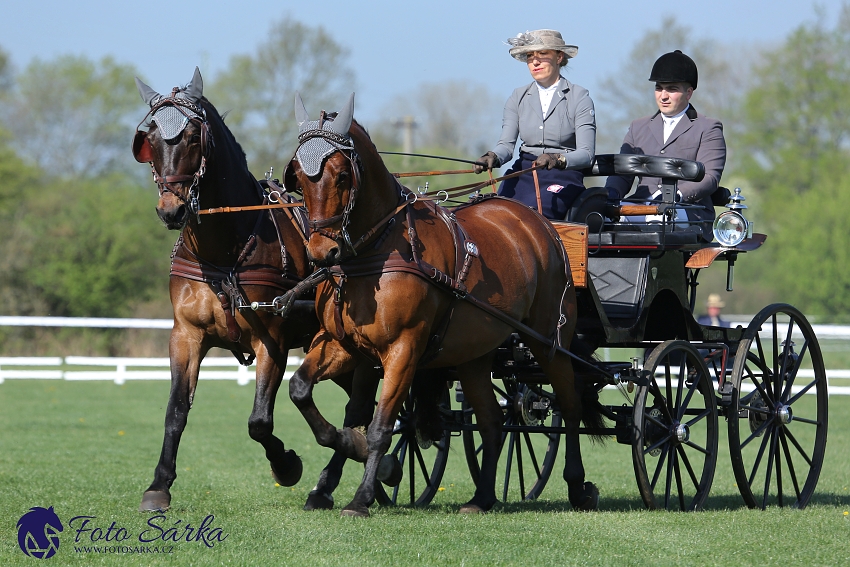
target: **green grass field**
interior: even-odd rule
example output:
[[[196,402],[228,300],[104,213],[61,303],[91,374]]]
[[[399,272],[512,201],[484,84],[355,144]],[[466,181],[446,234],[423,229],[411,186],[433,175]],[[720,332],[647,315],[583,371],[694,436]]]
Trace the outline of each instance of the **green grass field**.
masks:
[[[371,519],[340,518],[339,509],[350,500],[360,480],[363,466],[350,462],[338,491],[335,511],[306,513],[300,509],[331,452],[317,446],[304,422],[283,391],[276,413],[276,433],[304,459],[304,478],[293,488],[275,487],[261,447],[246,435],[254,388],[229,382],[201,382],[180,448],[172,508],[164,519],[136,512],[141,495],[150,482],[160,449],[168,382],[134,382],[119,386],[107,382],[7,381],[0,385],[0,565],[35,565],[39,560],[25,556],[18,547],[16,522],[31,506],[53,507],[65,526],[58,552],[46,564],[59,565],[602,565],[847,565],[850,559],[850,396],[832,396],[827,456],[817,493],[804,511],[781,508],[756,511],[746,509],[736,490],[723,431],[717,475],[705,511],[690,514],[645,511],[636,489],[629,447],[611,442],[603,446],[584,444],[586,473],[601,489],[601,512],[586,514],[571,511],[564,482],[560,478],[561,460],[539,501],[500,505],[493,513],[474,517],[458,515],[456,510],[473,492],[459,438],[454,440],[442,488],[428,509],[373,507]],[[187,523],[197,527],[209,514],[225,540],[210,548],[197,541],[138,543],[139,533],[163,534],[146,523],[182,531]],[[124,529],[128,541],[97,543],[118,548],[116,553],[75,552],[76,530],[67,524],[73,516],[92,516],[89,527]],[[317,386],[319,408],[339,424],[345,397],[333,384]],[[120,553],[120,546],[169,545],[171,553]],[[91,532],[84,532],[76,546],[91,545]]]

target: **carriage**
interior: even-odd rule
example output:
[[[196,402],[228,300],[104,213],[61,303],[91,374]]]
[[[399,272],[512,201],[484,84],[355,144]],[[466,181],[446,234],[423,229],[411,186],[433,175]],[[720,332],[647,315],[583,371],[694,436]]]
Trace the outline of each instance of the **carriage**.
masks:
[[[827,381],[818,341],[802,313],[788,305],[767,306],[745,327],[730,329],[697,324],[693,316],[700,270],[725,261],[731,291],[736,260],[765,241],[744,218],[741,193],[718,195],[728,209],[715,222],[717,242],[707,244],[674,223],[676,182],[703,176],[701,163],[644,156],[598,156],[587,176],[649,173],[663,179],[660,202],[610,204],[603,189],[586,190],[565,222],[552,224],[518,202],[475,194],[468,204],[449,210],[400,186],[386,169],[366,131],[353,120],[353,94],[343,118],[323,113],[318,121],[309,121],[300,99],[296,105],[301,143],[280,187],[271,180],[259,184],[247,170],[244,153],[203,93],[199,71],[188,86],[164,97],[140,82],[138,89],[154,114],[163,109],[171,113],[134,137],[135,159],[149,163],[161,194],[157,212],[168,227],[183,230],[172,254],[171,291],[176,319],[171,341],[172,383],[162,452],[153,482],[142,498],[140,510],[163,510],[170,507],[177,449],[196,387],[199,362],[212,346],[257,356],[257,391],[248,433],[264,447],[276,481],[291,486],[301,477],[301,462],[273,433],[273,406],[289,349],[310,345],[305,362],[290,381],[290,397],[310,424],[319,442],[336,450],[305,507],[333,507],[332,494],[348,457],[367,462],[364,482],[343,514],[367,515],[370,502],[428,504],[439,488],[452,440],[460,438],[477,492],[466,511],[485,511],[496,501],[494,476],[502,475],[502,498],[537,499],[551,476],[563,437],[569,457],[563,473],[575,508],[595,509],[599,492],[584,479],[577,434],[612,438],[631,446],[636,480],[647,508],[698,510],[708,496],[716,466],[721,415],[727,422],[730,454],[737,484],[748,507],[809,504],[823,463],[827,432]],[[312,386],[330,377],[352,395],[343,429],[334,429],[312,404]],[[396,314],[430,319],[423,331],[401,329],[416,339],[377,363],[356,353],[356,340],[394,349]],[[430,363],[441,370],[427,396],[418,396],[413,374]],[[513,235],[482,233],[479,225],[493,227],[493,216],[516,225]],[[482,288],[502,298],[500,309],[474,296]],[[389,373],[393,367],[375,407],[376,373]],[[316,286],[315,309],[294,299]],[[530,263],[520,267],[513,241],[521,243]],[[531,284],[538,293],[533,303],[517,307]],[[657,223],[634,223],[629,215],[656,215]],[[310,217],[302,226],[293,211],[311,206]],[[352,272],[343,267],[360,249],[359,264]],[[608,388],[623,396],[616,404],[605,400]],[[524,308],[528,324],[506,313]],[[160,130],[167,126],[177,132],[170,140]],[[479,326],[470,333],[466,319],[477,319]],[[385,305],[395,289],[399,305]],[[607,420],[583,419],[586,410]],[[286,193],[302,192],[303,204]],[[500,271],[512,269],[512,277],[500,279]],[[369,340],[369,323],[380,332]]]
[[[568,214],[572,222],[553,222],[566,248],[578,293],[579,316],[571,355],[585,388],[619,390],[618,404],[596,402],[610,425],[604,428],[582,428],[584,434],[610,437],[631,447],[635,475],[642,502],[651,509],[699,510],[711,488],[717,462],[719,428],[726,422],[732,468],[741,495],[748,507],[764,508],[770,504],[805,507],[813,495],[822,466],[827,436],[827,381],[818,341],[806,317],[791,305],[775,304],[763,308],[746,327],[727,328],[698,324],[693,316],[700,270],[725,262],[728,291],[732,291],[734,266],[740,255],[757,249],[765,240],[744,217],[741,191],[719,188],[714,201],[728,208],[715,221],[716,242],[701,242],[695,232],[675,230],[674,210],[688,206],[674,203],[677,181],[702,178],[702,164],[678,159],[630,155],[598,155],[586,176],[655,174],[664,179],[662,202],[609,204],[603,188],[588,189]],[[558,403],[530,350],[515,333],[499,350],[493,369],[493,388],[502,409],[501,500],[538,498],[554,468],[564,428]],[[445,431],[437,442],[423,441],[413,397],[409,398],[396,424],[392,453],[403,466],[405,481],[378,493],[380,501],[425,505],[436,495],[452,443],[460,441],[473,479],[477,481],[481,456],[476,424],[459,383],[449,381],[439,407]],[[643,222],[630,215],[657,215],[654,222]]]

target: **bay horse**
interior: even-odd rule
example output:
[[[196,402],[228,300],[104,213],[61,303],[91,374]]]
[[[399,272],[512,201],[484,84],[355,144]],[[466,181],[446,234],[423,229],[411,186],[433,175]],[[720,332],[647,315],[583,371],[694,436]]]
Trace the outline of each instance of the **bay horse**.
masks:
[[[315,384],[349,371],[365,359],[384,366],[383,387],[366,439],[366,450],[346,455],[366,463],[363,479],[352,501],[343,509],[342,515],[367,516],[375,497],[375,482],[389,446],[395,419],[411,386],[417,368],[456,367],[466,397],[475,412],[483,443],[481,479],[471,500],[459,508],[462,513],[486,512],[496,503],[495,486],[502,413],[491,388],[491,366],[495,350],[516,330],[532,351],[552,385],[564,417],[567,432],[564,477],[569,487],[569,500],[575,509],[595,509],[598,504],[598,488],[586,481],[578,441],[582,407],[569,354],[559,346],[571,342],[577,314],[576,297],[564,248],[548,220],[519,202],[494,196],[450,212],[429,201],[417,200],[389,173],[365,129],[354,118],[354,94],[336,116],[322,112],[318,121],[310,121],[300,95],[295,100],[300,145],[284,174],[284,185],[303,192],[311,231],[306,253],[316,265],[329,267],[333,277],[318,286],[315,305],[323,328],[315,338],[304,361],[290,381],[290,397],[302,413],[320,444],[343,452],[352,446],[345,428],[337,431],[319,412],[311,396]]]
[[[248,426],[250,437],[262,445],[276,481],[288,487],[298,482],[303,471],[300,458],[273,434],[275,399],[285,371],[289,349],[306,346],[319,328],[312,301],[291,312],[286,319],[264,311],[237,309],[254,301],[266,303],[290,289],[312,272],[305,250],[305,237],[294,218],[280,209],[205,215],[201,222],[200,203],[206,208],[255,206],[268,203],[269,197],[248,169],[245,154],[213,105],[203,95],[203,82],[197,67],[192,80],[185,88],[175,88],[169,96],[163,96],[136,78],[140,95],[151,108],[142,123],[150,117],[148,131],[137,129],[132,152],[139,163],[150,163],[159,192],[157,213],[168,229],[182,230],[173,251],[169,290],[174,313],[174,324],[169,343],[172,382],[166,414],[163,446],[151,486],[144,492],[139,511],[166,510],[171,504],[170,488],[176,477],[176,456],[196,390],[201,361],[212,347],[230,350],[244,365],[249,363],[244,354],[257,358],[256,391]],[[365,416],[354,415],[353,425],[369,422],[371,407]],[[339,383],[350,392],[352,376],[340,376]],[[335,454],[332,464],[341,471],[346,458]],[[315,507],[328,507],[325,496]],[[325,490],[329,495],[335,485]]]

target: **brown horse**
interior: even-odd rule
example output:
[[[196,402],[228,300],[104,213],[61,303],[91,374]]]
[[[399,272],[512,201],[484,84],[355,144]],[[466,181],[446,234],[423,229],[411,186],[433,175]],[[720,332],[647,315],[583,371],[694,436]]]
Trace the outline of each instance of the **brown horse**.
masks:
[[[330,267],[335,276],[317,289],[317,308],[324,330],[316,336],[303,363],[290,381],[290,396],[307,421],[320,444],[345,452],[351,445],[352,431],[335,429],[318,411],[311,397],[314,384],[351,370],[363,359],[379,362],[385,371],[383,389],[363,447],[348,457],[367,461],[363,480],[352,501],[343,509],[343,515],[366,516],[375,496],[375,480],[390,443],[394,421],[410,388],[417,365],[423,368],[457,367],[465,396],[474,410],[483,441],[482,473],[473,498],[461,508],[462,513],[486,511],[496,503],[495,478],[499,448],[501,411],[493,394],[490,369],[494,351],[515,329],[531,348],[554,389],[567,426],[565,476],[572,505],[580,509],[595,509],[599,491],[585,480],[579,445],[579,426],[582,410],[570,358],[559,346],[570,343],[576,319],[576,299],[563,246],[548,221],[519,202],[492,197],[450,213],[430,202],[417,201],[391,176],[365,130],[353,118],[353,94],[347,106],[334,118],[323,113],[318,121],[310,121],[299,96],[295,104],[301,144],[285,174],[285,184],[303,192],[312,232],[306,249],[314,264]]]
[[[139,162],[150,162],[160,194],[156,212],[168,228],[182,230],[172,255],[170,294],[174,312],[174,325],[169,343],[172,383],[166,415],[163,447],[152,484],[144,494],[139,510],[166,510],[171,502],[170,488],[175,479],[178,444],[185,427],[196,388],[201,361],[213,346],[230,350],[245,364],[244,353],[257,357],[256,394],[248,426],[250,436],[263,446],[277,482],[289,486],[301,479],[301,460],[273,434],[273,410],[290,348],[306,346],[319,327],[311,301],[305,309],[296,309],[285,319],[267,312],[238,309],[254,302],[268,303],[311,273],[304,245],[304,236],[291,217],[279,209],[201,216],[200,202],[207,208],[261,205],[269,199],[248,169],[244,153],[214,106],[202,95],[202,79],[197,68],[192,81],[184,89],[176,89],[168,96],[161,95],[137,79],[140,95],[151,106],[149,131],[137,131],[133,152]],[[355,416],[354,425],[369,423],[371,408],[364,417]],[[350,391],[350,376],[340,376],[340,384]],[[333,462],[341,470],[345,457],[338,455]],[[324,491],[330,493],[335,485]]]

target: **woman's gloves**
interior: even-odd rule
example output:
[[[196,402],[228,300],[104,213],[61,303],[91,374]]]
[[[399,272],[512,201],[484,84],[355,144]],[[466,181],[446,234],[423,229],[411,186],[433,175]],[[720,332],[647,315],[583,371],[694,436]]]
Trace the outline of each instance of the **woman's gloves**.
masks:
[[[561,169],[566,169],[566,158],[561,154],[542,153],[534,162],[533,165],[543,167],[550,170],[554,168]]]
[[[493,151],[489,151],[476,161],[473,170],[477,175],[486,170],[491,170],[501,165],[498,157]]]

